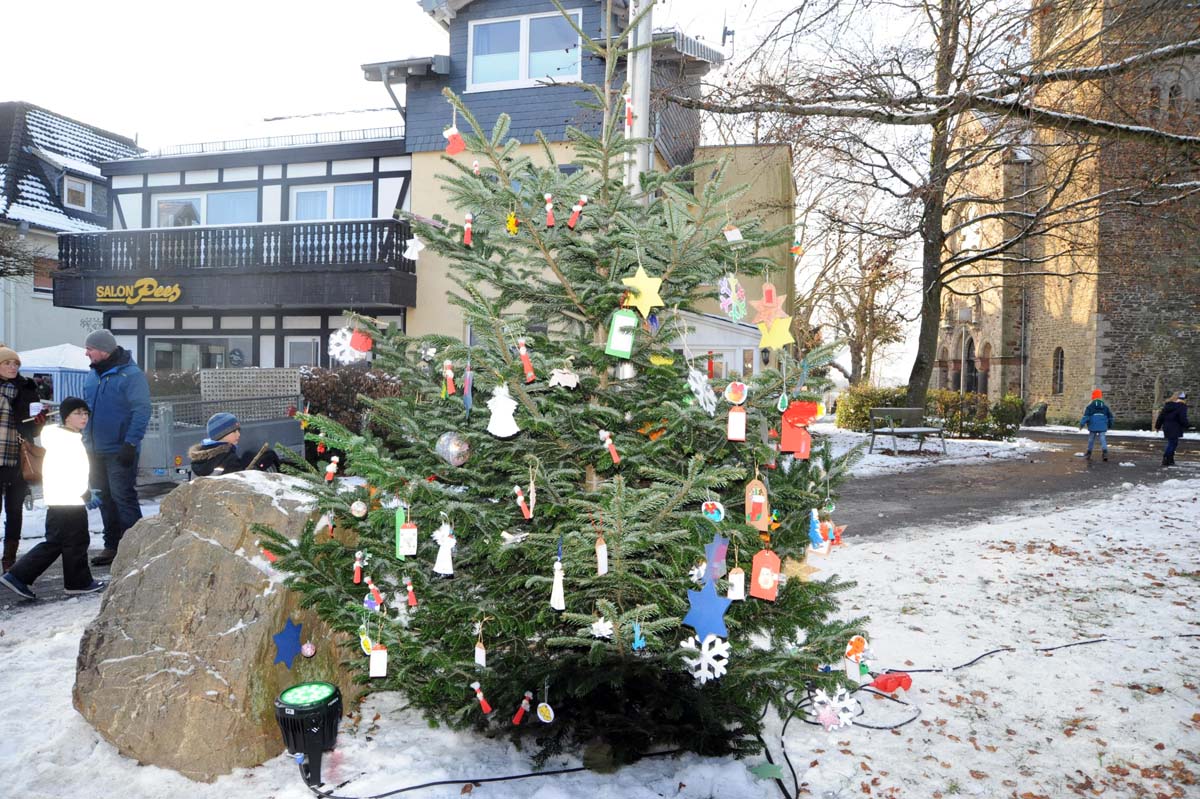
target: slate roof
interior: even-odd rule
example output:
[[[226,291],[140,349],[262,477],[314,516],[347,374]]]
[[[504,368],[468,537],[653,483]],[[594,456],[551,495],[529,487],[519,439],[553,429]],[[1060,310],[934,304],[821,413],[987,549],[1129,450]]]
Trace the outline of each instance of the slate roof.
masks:
[[[97,169],[99,162],[136,155],[140,150],[131,139],[85,124],[26,102],[0,102],[0,220],[14,223],[27,222],[31,225],[52,231],[83,232],[106,229],[106,214],[98,204],[107,202],[106,192],[99,191],[105,184]],[[63,174],[70,174],[93,181],[93,213],[65,207],[60,194]]]

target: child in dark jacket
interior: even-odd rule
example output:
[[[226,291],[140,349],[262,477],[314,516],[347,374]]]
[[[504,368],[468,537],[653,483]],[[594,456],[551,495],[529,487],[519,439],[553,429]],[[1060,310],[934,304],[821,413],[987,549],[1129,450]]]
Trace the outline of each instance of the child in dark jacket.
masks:
[[[237,447],[241,437],[240,424],[235,415],[225,412],[218,412],[207,421],[207,437],[189,449],[188,453],[193,473],[199,476],[217,476],[244,470],[251,465],[256,453],[238,454]],[[281,460],[273,450],[267,449],[254,464],[255,469],[262,471],[277,471]]]
[[[1174,455],[1179,441],[1189,424],[1187,416],[1186,392],[1180,391],[1165,403],[1155,423],[1155,429],[1162,431],[1167,441],[1163,456],[1162,467],[1175,466]]]
[[[1091,459],[1094,443],[1098,437],[1101,447],[1103,460],[1108,461],[1106,434],[1113,420],[1113,414],[1102,398],[1103,394],[1099,388],[1092,391],[1092,400],[1086,408],[1081,419],[1080,428],[1087,427],[1089,435],[1085,458]]]

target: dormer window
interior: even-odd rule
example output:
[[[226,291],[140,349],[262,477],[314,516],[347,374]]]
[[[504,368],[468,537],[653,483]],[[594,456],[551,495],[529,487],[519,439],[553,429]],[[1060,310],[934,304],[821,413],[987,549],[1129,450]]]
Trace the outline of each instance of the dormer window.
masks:
[[[90,181],[85,180],[70,176],[64,176],[63,204],[69,208],[91,212],[91,201],[92,185]]]
[[[471,21],[468,30],[468,91],[487,91],[531,87],[547,82],[581,81],[581,41],[573,25],[557,11],[552,13]],[[581,10],[568,11],[576,26],[581,24]]]

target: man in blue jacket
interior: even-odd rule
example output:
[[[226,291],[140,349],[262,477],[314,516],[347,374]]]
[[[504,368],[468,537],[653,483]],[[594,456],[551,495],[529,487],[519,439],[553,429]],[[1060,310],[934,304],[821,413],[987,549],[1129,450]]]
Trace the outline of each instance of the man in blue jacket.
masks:
[[[142,516],[135,487],[140,444],[146,432],[151,413],[148,380],[127,351],[118,345],[111,331],[102,329],[91,333],[85,340],[85,351],[92,365],[84,384],[84,398],[91,409],[91,417],[83,433],[84,443],[90,454],[93,487],[100,490],[104,548],[90,563],[98,566],[110,564],[115,557],[121,538]]]

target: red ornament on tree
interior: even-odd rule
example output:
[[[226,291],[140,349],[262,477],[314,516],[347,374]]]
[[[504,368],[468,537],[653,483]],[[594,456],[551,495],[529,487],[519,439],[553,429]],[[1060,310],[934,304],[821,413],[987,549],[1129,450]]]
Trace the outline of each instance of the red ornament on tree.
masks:
[[[457,129],[456,124],[452,124],[451,126],[443,131],[443,135],[447,142],[445,150],[446,154],[452,156],[456,155],[464,151],[466,147],[465,142],[459,130]]]
[[[368,334],[356,328],[353,331],[349,343],[351,348],[359,352],[369,352],[372,348],[373,344],[373,340]]]
[[[546,216],[546,227],[554,227],[556,223],[553,208],[553,195],[547,192],[544,196]]]
[[[574,230],[580,220],[583,208],[587,203],[587,196],[581,195],[578,202],[572,208],[572,212],[568,220],[568,228]]]
[[[473,247],[472,238],[473,216],[471,213],[466,213],[465,218],[463,241],[464,245],[468,247]]]

